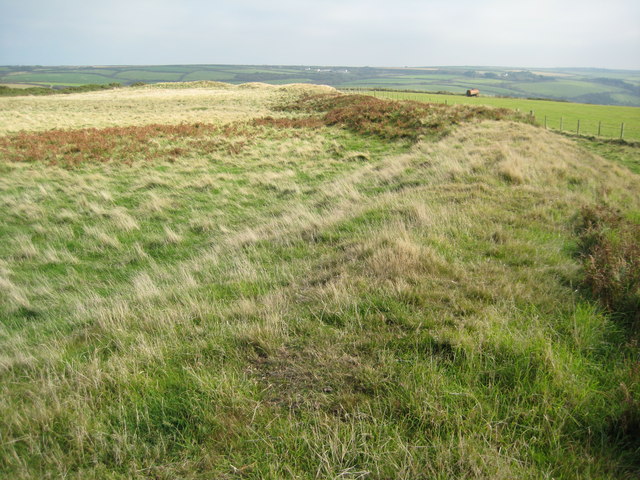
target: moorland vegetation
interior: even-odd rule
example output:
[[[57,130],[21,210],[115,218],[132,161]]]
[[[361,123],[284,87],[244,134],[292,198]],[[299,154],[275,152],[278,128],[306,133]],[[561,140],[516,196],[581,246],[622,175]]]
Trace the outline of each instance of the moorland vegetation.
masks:
[[[0,473],[8,478],[341,478],[380,479],[483,478],[634,478],[640,471],[640,368],[638,362],[640,176],[617,161],[615,144],[604,159],[575,140],[532,125],[527,116],[489,107],[402,102],[339,93],[327,87],[212,84],[203,82],[41,97],[0,99],[0,274]]]

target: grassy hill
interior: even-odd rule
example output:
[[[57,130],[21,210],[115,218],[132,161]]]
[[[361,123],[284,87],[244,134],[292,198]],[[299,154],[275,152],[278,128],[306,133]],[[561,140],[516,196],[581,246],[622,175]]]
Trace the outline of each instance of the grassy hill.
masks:
[[[638,239],[640,176],[617,162],[594,154],[572,140],[530,124],[526,116],[484,106],[402,103],[309,86],[171,84],[58,96],[0,99],[0,111],[15,112],[0,119],[0,315],[0,473],[8,478],[395,478],[633,478],[639,473],[640,381],[638,362]]]
[[[477,66],[460,67],[388,68],[331,66],[294,66],[192,65],[175,65],[171,66],[88,66],[82,67],[64,66],[0,66],[0,84],[25,87],[36,86],[57,88],[90,84],[106,85],[114,83],[129,85],[139,82],[150,83],[192,81],[219,81],[237,84],[252,82],[275,84],[304,83],[329,85],[340,88],[383,88],[400,90],[405,89],[434,92],[464,93],[467,89],[475,87],[480,89],[484,95],[529,98],[544,98],[594,104],[640,106],[640,71],[592,69],[536,69],[485,67]]]

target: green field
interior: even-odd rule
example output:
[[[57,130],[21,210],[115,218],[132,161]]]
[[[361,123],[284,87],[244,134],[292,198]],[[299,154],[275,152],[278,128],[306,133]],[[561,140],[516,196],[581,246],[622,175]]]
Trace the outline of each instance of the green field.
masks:
[[[281,84],[285,82],[323,84],[340,88],[359,87],[384,88],[400,90],[437,91],[464,93],[468,88],[479,87],[485,95],[498,95],[525,98],[529,97],[544,98],[594,104],[640,106],[640,71],[628,71],[588,69],[547,69],[533,70],[513,68],[478,67],[383,68],[365,67],[272,66],[230,65],[170,65],[166,66],[103,66],[81,67],[8,66],[0,67],[0,84],[23,83],[46,86],[55,85],[79,85],[89,83],[107,84],[119,81],[125,85],[140,82],[152,83],[197,80],[225,81],[236,84],[252,82]]]
[[[185,75],[180,72],[164,72],[160,73],[142,70],[125,70],[127,71],[116,72],[113,77],[120,82],[143,82],[151,80],[156,82],[160,78],[164,81],[178,81]]]
[[[184,76],[183,81],[218,81],[225,82],[233,79],[235,75],[232,73],[227,72],[207,71],[196,71],[188,74]]]
[[[50,85],[71,85],[94,84],[107,84],[113,82],[112,78],[104,75],[85,73],[41,73],[26,72],[22,73],[13,73],[2,76],[2,83],[8,84],[11,83],[24,83],[39,84],[47,86]]]
[[[0,97],[0,373],[0,477],[5,479],[264,480],[633,479],[640,473],[640,377],[638,367],[640,312],[640,175],[627,157],[638,158],[638,145],[563,136],[530,124],[526,115],[474,105],[413,104],[340,93],[328,87],[208,84],[204,82],[131,87],[68,95]]]

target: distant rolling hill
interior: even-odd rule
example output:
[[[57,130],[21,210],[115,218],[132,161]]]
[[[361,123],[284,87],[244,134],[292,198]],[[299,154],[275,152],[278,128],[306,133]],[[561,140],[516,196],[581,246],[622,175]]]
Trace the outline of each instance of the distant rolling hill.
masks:
[[[533,69],[475,66],[453,67],[416,67],[394,68],[333,66],[170,65],[165,66],[4,66],[0,67],[0,85],[19,86],[44,86],[54,88],[92,84],[104,84],[117,83],[128,85],[140,82],[148,83],[207,80],[235,83],[259,82],[273,84],[301,83],[324,84],[340,88],[370,88],[462,93],[469,88],[478,88],[483,95],[529,98],[543,98],[593,104],[640,106],[640,71],[595,69]]]

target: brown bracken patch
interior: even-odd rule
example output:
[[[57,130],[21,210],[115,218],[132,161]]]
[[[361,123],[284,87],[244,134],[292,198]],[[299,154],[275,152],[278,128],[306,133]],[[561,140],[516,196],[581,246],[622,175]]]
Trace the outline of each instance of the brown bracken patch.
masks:
[[[391,140],[406,140],[415,141],[422,137],[440,137],[446,134],[453,125],[474,120],[490,119],[499,120],[508,119],[522,121],[528,121],[526,117],[506,109],[499,109],[482,106],[469,106],[465,105],[451,106],[411,101],[395,101],[360,95],[332,94],[307,95],[295,102],[279,106],[278,109],[285,111],[296,111],[314,114],[326,125],[330,126],[334,125],[346,128],[359,134],[372,135]]]
[[[44,132],[23,132],[0,138],[0,154],[7,160],[15,162],[42,162],[52,165],[75,166],[85,162],[106,162],[117,161],[126,164],[138,159],[151,160],[168,160],[182,154],[184,150],[170,142],[180,138],[202,138],[221,134],[218,126],[196,123],[194,124],[133,126],[129,127],[87,128],[76,130],[52,130]],[[168,140],[164,146],[161,140]]]

